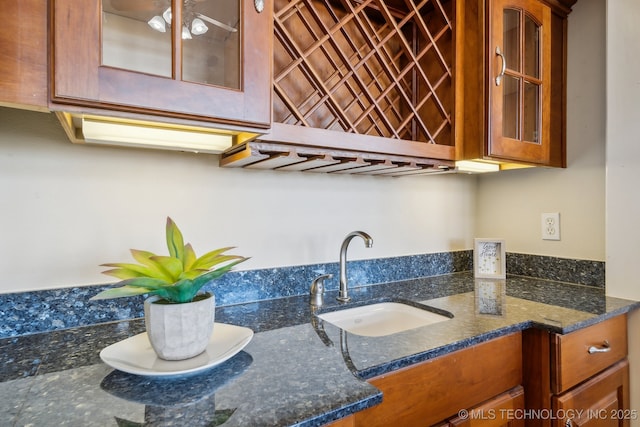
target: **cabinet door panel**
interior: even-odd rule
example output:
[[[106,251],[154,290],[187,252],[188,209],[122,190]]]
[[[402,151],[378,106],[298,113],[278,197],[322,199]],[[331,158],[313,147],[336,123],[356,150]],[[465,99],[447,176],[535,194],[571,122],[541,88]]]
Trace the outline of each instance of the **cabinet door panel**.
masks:
[[[57,103],[145,113],[267,128],[271,118],[271,46],[272,8],[268,0],[262,13],[256,12],[253,0],[198,1],[142,1],[130,2],[122,0],[56,0],[52,2],[53,46],[52,51],[53,73],[52,101]],[[175,22],[182,22],[181,29],[176,28]]]
[[[550,8],[535,0],[498,0],[491,3],[490,14],[490,52],[492,56],[488,62],[490,79],[489,101],[490,105],[488,155],[494,157],[543,164],[550,163],[550,106],[551,66],[551,15]]]
[[[11,1],[3,1],[0,10],[0,18],[2,22],[0,29],[0,105],[38,110],[46,110],[48,101],[47,80],[47,13],[46,2],[39,0],[15,0]]]
[[[632,418],[629,408],[629,365],[627,360],[623,360],[595,377],[559,396],[553,398],[554,413],[565,416],[553,421],[556,427],[568,426],[577,427],[590,426],[616,426],[621,427],[629,425]]]

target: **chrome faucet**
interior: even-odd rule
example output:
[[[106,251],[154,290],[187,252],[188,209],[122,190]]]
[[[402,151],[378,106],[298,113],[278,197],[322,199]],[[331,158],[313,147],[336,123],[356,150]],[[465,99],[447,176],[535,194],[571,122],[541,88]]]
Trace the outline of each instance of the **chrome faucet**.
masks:
[[[355,231],[348,234],[345,238],[341,246],[340,253],[340,276],[339,283],[340,281],[339,293],[337,300],[341,302],[347,302],[351,299],[348,295],[347,276],[346,267],[347,249],[350,242],[354,237],[358,236],[363,239],[367,248],[372,247],[373,239],[366,233],[362,231]]]

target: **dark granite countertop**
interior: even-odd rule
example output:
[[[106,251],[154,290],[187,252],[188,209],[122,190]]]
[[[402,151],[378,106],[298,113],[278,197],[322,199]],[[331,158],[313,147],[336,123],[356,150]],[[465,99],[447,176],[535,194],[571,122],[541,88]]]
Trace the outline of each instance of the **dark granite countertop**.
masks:
[[[608,297],[599,288],[513,276],[504,281],[476,280],[467,272],[351,289],[352,306],[378,301],[403,301],[422,304],[452,313],[454,317],[447,321],[383,337],[365,337],[347,333],[314,317],[307,295],[217,308],[215,321],[249,327],[255,332],[253,339],[242,351],[224,363],[203,372],[180,377],[156,378],[137,376],[116,371],[100,361],[99,353],[102,348],[143,331],[143,321],[139,319],[10,338],[0,340],[0,410],[4,415],[1,425],[138,426],[206,425],[245,426],[317,426],[380,403],[382,394],[364,380],[374,376],[516,331],[534,327],[564,334],[640,307],[640,303]],[[335,292],[329,292],[321,311],[330,311],[343,306],[335,302]]]

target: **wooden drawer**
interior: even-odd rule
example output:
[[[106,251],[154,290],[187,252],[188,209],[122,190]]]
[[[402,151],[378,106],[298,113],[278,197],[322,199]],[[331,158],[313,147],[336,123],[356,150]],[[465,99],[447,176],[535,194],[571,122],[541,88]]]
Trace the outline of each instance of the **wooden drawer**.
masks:
[[[627,356],[627,320],[626,315],[622,315],[565,335],[553,334],[551,338],[551,385],[553,393],[558,394],[589,378]],[[604,351],[590,352],[590,349],[599,349]]]

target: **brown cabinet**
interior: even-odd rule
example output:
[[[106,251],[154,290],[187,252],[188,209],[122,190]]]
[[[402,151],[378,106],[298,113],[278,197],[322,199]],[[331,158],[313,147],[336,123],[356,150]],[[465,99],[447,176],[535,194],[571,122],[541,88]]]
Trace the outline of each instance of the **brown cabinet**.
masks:
[[[5,0],[0,8],[0,20],[4,23],[0,27],[0,106],[41,110],[46,110],[48,105],[47,62],[47,17],[46,2],[39,0]]]
[[[635,415],[629,408],[627,345],[627,315],[621,315],[568,334],[555,334],[533,329],[525,331],[523,337],[523,364],[526,407],[533,411],[547,411],[550,416],[529,418],[528,423],[533,426],[599,425],[611,425],[626,426]]]
[[[421,425],[467,427],[531,426],[552,427],[607,426],[626,427],[639,416],[637,410],[629,409],[629,363],[627,359],[627,316],[623,314],[566,334],[558,334],[534,328],[476,345],[372,379],[370,382],[383,392],[383,402],[379,405],[354,414],[340,421],[349,426]]]
[[[553,397],[553,407],[558,416],[554,423],[558,427],[583,427],[595,425],[600,426],[628,426],[632,419],[637,419],[637,411],[629,410],[629,362],[625,359],[615,364],[608,369],[565,393]]]
[[[49,31],[47,39],[47,3],[27,0],[10,2],[0,12],[8,23],[0,32],[0,104],[25,108],[100,112],[191,124],[221,124],[263,135],[260,140],[235,145],[221,157],[222,166],[338,173],[357,173],[396,176],[437,172],[453,168],[455,160],[473,159],[536,165],[565,166],[566,18],[576,0],[468,0],[323,2],[319,0],[265,0],[260,14],[251,0],[192,1],[172,0],[52,0],[49,4]]]
[[[489,71],[489,136],[487,154],[491,157],[519,160],[530,160],[545,164],[549,156],[550,79],[551,75],[550,61],[551,45],[551,34],[550,30],[551,14],[550,8],[536,0],[494,0],[490,2],[489,15],[489,49],[494,52],[494,57],[488,61]]]
[[[273,122],[271,130],[256,141],[232,148],[221,159],[222,166],[338,173],[372,174],[393,176],[437,172],[452,167],[455,160],[474,160],[531,165],[565,166],[565,99],[566,17],[576,0],[434,0],[430,2],[385,0],[331,2],[316,0],[274,0],[274,37]]]
[[[383,402],[379,405],[355,414],[355,426],[424,425],[433,425],[454,418],[462,408],[487,408],[487,418],[491,418],[489,409],[495,409],[500,416],[499,408],[510,409],[523,408],[522,394],[518,387],[522,379],[521,348],[521,333],[515,333],[476,345],[372,379],[371,383],[383,392]],[[512,394],[502,394],[516,387]],[[483,402],[492,402],[482,406],[477,406]]]
[[[271,120],[271,48],[272,6],[269,0],[255,2],[264,7],[260,13],[252,0],[157,1],[152,0],[52,0],[51,5],[51,100],[57,104],[130,112],[261,128],[268,128]]]
[[[566,18],[575,0],[548,1],[542,0],[466,0],[465,31],[469,42],[459,47],[464,66],[458,70],[460,78],[465,82],[463,89],[463,105],[457,110],[463,127],[456,143],[458,159],[469,159],[562,167],[566,166],[565,142],[566,56]],[[478,76],[484,76],[483,81],[478,81]]]

